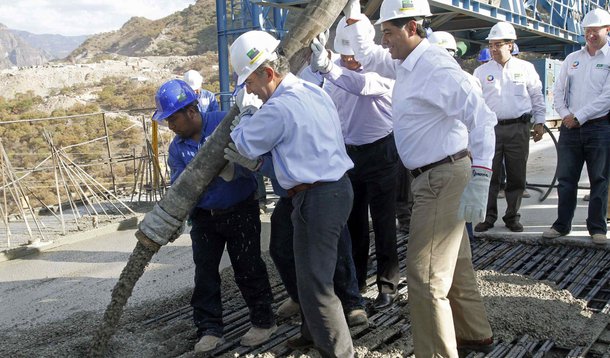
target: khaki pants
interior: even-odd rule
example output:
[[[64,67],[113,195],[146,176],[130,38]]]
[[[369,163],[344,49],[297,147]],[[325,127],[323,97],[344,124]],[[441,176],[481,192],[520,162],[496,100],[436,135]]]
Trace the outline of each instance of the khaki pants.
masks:
[[[471,259],[470,245],[463,221],[457,219],[459,203],[463,191],[470,178],[470,159],[464,158],[455,162],[438,166],[418,176],[413,183],[414,204],[411,222],[411,235],[408,242],[407,259],[407,272],[408,294],[415,353],[416,357],[458,357],[456,337],[467,340],[479,340],[490,337],[492,333],[477,285]]]

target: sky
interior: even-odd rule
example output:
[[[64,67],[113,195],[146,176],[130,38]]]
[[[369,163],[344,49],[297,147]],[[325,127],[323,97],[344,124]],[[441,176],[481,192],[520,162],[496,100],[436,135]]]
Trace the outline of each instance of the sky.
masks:
[[[183,9],[196,2],[196,0],[0,0],[0,23],[11,29],[27,31],[36,34],[58,34],[67,36],[82,35],[87,35],[117,30],[128,20],[134,16],[139,16],[154,20],[164,17]]]

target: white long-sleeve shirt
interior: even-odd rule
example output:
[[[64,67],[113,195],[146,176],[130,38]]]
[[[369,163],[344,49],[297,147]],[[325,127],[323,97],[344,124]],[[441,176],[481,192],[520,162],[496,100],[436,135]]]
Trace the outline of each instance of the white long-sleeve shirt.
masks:
[[[601,117],[609,113],[610,109],[610,46],[607,44],[593,56],[589,56],[586,47],[568,55],[562,64],[559,76],[556,80],[554,88],[554,106],[559,115],[563,118],[572,112],[581,124],[585,123],[587,120]]]
[[[288,190],[301,183],[330,182],[339,180],[347,171],[353,167],[353,163],[347,154],[341,131],[341,127],[335,105],[324,90],[313,84],[299,79],[288,73],[266,103],[250,117],[244,117],[232,132],[231,136],[239,152],[243,155],[252,159],[271,151],[275,174],[281,187]]]
[[[484,98],[489,108],[496,113],[498,121],[517,118],[526,113],[532,113],[532,122],[544,124],[546,111],[541,82],[538,74],[532,64],[519,58],[511,57],[504,66],[493,60],[476,68],[473,74],[481,83]]]
[[[392,132],[392,104],[391,97],[394,80],[382,77],[373,72],[363,71],[352,71],[339,65],[338,60],[331,67],[330,71],[322,76],[326,79],[323,86],[337,107],[344,137],[345,143],[349,145],[361,145],[371,143],[385,137]]]
[[[395,140],[402,161],[407,168],[414,169],[439,161],[466,148],[469,142],[473,157],[473,165],[490,168],[494,154],[496,117],[457,63],[446,51],[437,46],[431,46],[427,39],[423,40],[404,61],[392,60],[388,51],[366,39],[362,20],[347,27],[355,47],[356,58],[367,70],[377,72],[382,76],[396,79],[392,97]]]

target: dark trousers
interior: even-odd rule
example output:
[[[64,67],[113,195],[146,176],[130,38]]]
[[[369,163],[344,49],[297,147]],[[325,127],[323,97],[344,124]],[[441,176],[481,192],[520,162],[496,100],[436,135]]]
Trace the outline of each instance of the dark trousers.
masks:
[[[350,334],[340,301],[335,293],[333,280],[338,256],[339,238],[348,218],[353,198],[353,193],[348,177],[344,176],[340,181],[324,184],[298,193],[291,199],[294,207],[291,217],[294,229],[294,253],[298,292],[303,318],[301,332],[304,337],[313,341],[323,357],[353,357],[354,351]]]
[[[195,286],[191,300],[194,322],[198,329],[197,336],[209,335],[222,336],[223,330],[221,295],[221,281],[218,268],[226,245],[233,269],[235,280],[250,311],[251,325],[262,328],[269,328],[275,323],[271,304],[273,299],[265,264],[261,257],[260,242],[261,225],[257,200],[249,199],[236,205],[234,210],[228,213],[212,215],[208,211],[196,208],[191,215],[193,225],[190,233],[192,241],[193,257],[195,265]]]
[[[411,189],[411,184],[413,180],[413,177],[410,171],[399,161],[398,166],[398,171],[396,187],[397,192],[396,203],[396,217],[398,221],[400,230],[407,233],[410,231],[410,222],[413,204],[413,195]]]
[[[288,294],[295,302],[299,302],[294,256],[293,241],[293,226],[291,220],[291,214],[293,210],[292,199],[281,197],[277,203],[271,217],[270,254],[279,273]],[[338,242],[337,253],[337,262],[334,275],[334,289],[341,302],[345,312],[349,312],[355,309],[364,308],[364,300],[359,291],[352,254],[351,242],[348,229],[344,225]]]
[[[396,292],[399,277],[399,269],[396,236],[396,178],[398,170],[398,156],[392,133],[389,136],[372,144],[357,147],[347,146],[347,151],[355,166],[348,173],[351,180],[354,192],[354,203],[348,222],[348,226],[352,240],[353,254],[359,287],[364,287],[366,283],[370,241],[369,228],[369,206],[375,235],[375,249],[377,261],[377,284],[379,292],[388,293]]]
[[[493,172],[490,185],[486,216],[485,221],[493,224],[497,220],[498,212],[497,199],[501,184],[501,174],[503,162],[506,170],[506,179],[505,196],[507,203],[507,208],[502,220],[506,223],[510,223],[519,222],[520,218],[519,210],[521,205],[522,196],[526,183],[526,177],[527,161],[529,153],[529,141],[531,124],[527,122],[525,123],[516,123],[505,125],[496,125],[495,129],[496,141],[495,154],[493,160],[492,168]]]
[[[586,163],[590,186],[590,198],[588,206],[587,227],[590,234],[605,234],[607,230],[606,215],[607,217],[608,180],[610,173],[610,126],[609,122],[585,123],[581,128],[569,129],[562,125],[560,129],[560,135],[558,143],[558,164],[557,169],[558,189],[558,218],[553,224],[553,228],[561,233],[570,233],[577,200],[577,194],[578,184],[583,166]]]

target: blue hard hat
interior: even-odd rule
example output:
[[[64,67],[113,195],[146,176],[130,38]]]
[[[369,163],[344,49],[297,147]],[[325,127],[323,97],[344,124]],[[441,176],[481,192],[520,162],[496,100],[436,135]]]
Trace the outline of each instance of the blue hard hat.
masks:
[[[491,54],[489,48],[483,48],[480,52],[478,56],[477,61],[482,62],[487,62],[491,60]]]
[[[197,100],[197,95],[191,87],[185,82],[179,79],[175,79],[166,82],[160,87],[155,96],[156,110],[153,115],[152,119],[160,122],[170,116],[177,111],[189,105]]]
[[[517,44],[515,43],[513,43],[513,49],[511,53],[511,55],[518,55],[519,53],[519,48]]]

